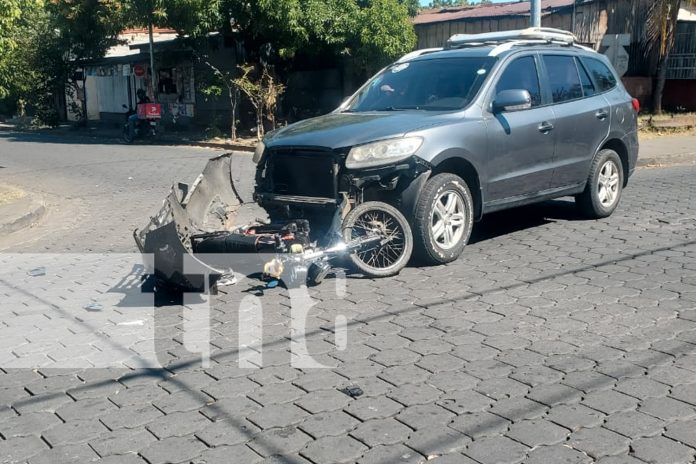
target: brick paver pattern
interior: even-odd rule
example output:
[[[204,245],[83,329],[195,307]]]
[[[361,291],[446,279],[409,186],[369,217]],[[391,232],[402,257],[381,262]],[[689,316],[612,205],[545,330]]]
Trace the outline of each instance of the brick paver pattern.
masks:
[[[309,353],[332,369],[297,369],[291,366],[288,292],[276,288],[260,297],[263,307],[263,366],[257,369],[238,367],[239,305],[253,281],[225,288],[215,297],[212,316],[211,367],[205,368],[181,346],[182,310],[177,306],[157,308],[157,355],[166,368],[151,370],[107,369],[4,369],[0,375],[0,454],[5,462],[202,463],[307,462],[414,463],[684,463],[693,462],[696,446],[696,167],[640,170],[632,180],[615,215],[603,221],[580,220],[569,199],[492,215],[476,226],[473,240],[459,260],[447,266],[406,269],[395,278],[373,280],[348,277],[345,298],[338,295],[331,279],[309,292],[316,302],[307,321]],[[133,252],[130,231],[153,213],[172,180],[193,180],[211,152],[180,148],[100,146],[1,140],[0,149],[11,153],[0,178],[46,194],[69,197],[67,201],[51,200],[70,209],[47,219],[43,238],[10,246],[9,251]],[[347,348],[337,346],[333,330],[337,315],[348,317]],[[359,386],[364,393],[354,398],[339,391],[348,386]],[[43,170],[29,165],[27,159],[46,166]],[[2,303],[2,318],[12,309]]]

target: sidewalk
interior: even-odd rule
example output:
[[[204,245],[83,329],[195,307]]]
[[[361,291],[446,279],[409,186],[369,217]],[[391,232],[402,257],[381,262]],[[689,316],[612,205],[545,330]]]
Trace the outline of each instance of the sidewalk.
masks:
[[[673,165],[696,164],[696,135],[672,135],[670,136],[663,136],[640,141],[640,150],[638,166],[660,166]]]
[[[0,185],[0,236],[4,236],[29,226],[36,222],[42,217],[45,212],[45,207],[43,201],[28,194],[16,188]]]

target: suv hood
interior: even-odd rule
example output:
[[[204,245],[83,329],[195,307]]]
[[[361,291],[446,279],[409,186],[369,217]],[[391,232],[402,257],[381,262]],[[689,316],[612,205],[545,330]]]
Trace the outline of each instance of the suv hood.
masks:
[[[421,111],[409,111],[350,113],[332,113],[322,116],[301,121],[268,134],[264,140],[267,147],[290,146],[314,146],[335,149],[357,145],[383,139],[402,136],[409,132],[444,121],[446,114]]]

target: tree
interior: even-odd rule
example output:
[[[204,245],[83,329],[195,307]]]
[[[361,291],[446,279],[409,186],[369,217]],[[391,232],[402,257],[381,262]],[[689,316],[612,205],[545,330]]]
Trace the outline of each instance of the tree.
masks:
[[[466,0],[433,0],[428,7],[433,8],[448,8],[455,7],[468,6],[470,1]]]
[[[75,95],[79,92],[79,81],[76,77],[76,71],[82,66],[82,62],[103,57],[109,48],[118,43],[117,36],[123,26],[123,5],[117,0],[50,0],[46,5],[46,19],[39,33],[33,65],[39,72],[45,83],[37,83],[38,87],[45,85],[42,95],[48,99],[41,105],[46,111],[52,105],[55,109],[58,105],[59,97],[67,85],[67,91]],[[86,110],[84,97],[78,112],[81,123],[86,120]]]
[[[360,10],[358,25],[358,44],[355,48],[355,54],[365,68],[370,72],[377,70],[415,47],[416,41],[416,35],[409,19],[407,6],[395,0],[371,0],[369,6]]]
[[[0,0],[0,98],[8,95],[10,83],[10,67],[9,58],[13,53],[16,47],[16,35],[17,23],[21,15],[21,9],[18,0]]]
[[[26,61],[22,59],[23,47],[27,45],[26,40],[31,34],[31,26],[36,22],[36,14],[44,6],[40,0],[0,0],[0,98],[4,98],[16,92],[19,87],[25,82],[28,71]]]
[[[682,4],[688,3],[696,6],[696,0],[654,0],[648,8],[648,15],[644,41],[646,57],[656,52],[658,60],[653,96],[653,113],[662,114],[662,98],[666,80],[669,55],[674,45],[678,19],[679,10]]]
[[[282,84],[277,83],[267,66],[262,64],[260,66],[245,64],[238,66],[241,72],[241,76],[234,80],[235,85],[245,94],[255,110],[256,114],[256,133],[259,141],[264,136],[264,124],[263,119],[265,114],[275,128],[275,112],[279,96],[284,92],[285,88]]]
[[[238,76],[236,70],[223,70],[211,63],[207,57],[201,54],[194,52],[194,57],[208,68],[212,75],[206,82],[202,83],[200,90],[205,96],[209,97],[213,96],[218,97],[225,93],[228,99],[230,107],[230,120],[229,124],[230,130],[230,137],[233,141],[237,139],[237,126],[238,122],[237,118],[240,90],[236,82]]]
[[[400,0],[400,3],[404,4],[407,8],[408,13],[410,17],[415,17],[418,13],[418,12],[421,8],[419,0]]]
[[[52,125],[57,123],[64,92],[77,94],[79,84],[75,78],[82,61],[102,57],[108,48],[118,42],[116,37],[122,26],[121,17],[122,5],[116,0],[0,0],[3,9],[0,14],[2,26],[2,50],[0,54],[0,94],[9,95],[15,101],[25,101],[33,108],[41,121]],[[84,107],[77,107],[78,113],[84,115]],[[7,35],[6,30],[15,31]],[[21,14],[16,13],[18,7]]]
[[[353,56],[364,70],[372,71],[414,48],[417,39],[408,15],[417,12],[417,0],[212,0],[150,0],[153,4],[155,21],[158,25],[172,27],[191,45],[197,58],[210,69],[214,77],[208,92],[219,96],[225,91],[229,98],[232,113],[231,130],[235,134],[237,99],[236,85],[256,109],[257,106],[247,92],[239,87],[244,81],[244,72],[225,72],[206,58],[203,44],[208,33],[215,31],[243,42],[249,55],[246,59],[258,65],[274,65],[280,70],[292,67],[291,59],[300,51],[306,54],[345,56]],[[148,15],[136,6],[129,6],[130,17],[136,24]],[[251,70],[245,77],[252,78]],[[125,0],[138,3],[143,0]],[[267,109],[265,114],[270,117]]]

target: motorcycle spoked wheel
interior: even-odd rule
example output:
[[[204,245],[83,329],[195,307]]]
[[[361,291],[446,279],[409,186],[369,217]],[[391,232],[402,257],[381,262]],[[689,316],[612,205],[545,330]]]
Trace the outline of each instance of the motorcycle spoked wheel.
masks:
[[[349,255],[352,263],[363,274],[370,277],[386,277],[398,274],[407,265],[413,250],[413,237],[411,229],[405,217],[395,208],[383,202],[374,201],[362,203],[351,210],[344,220],[343,225],[343,238],[346,243],[363,238],[378,236],[381,240],[368,244]]]

